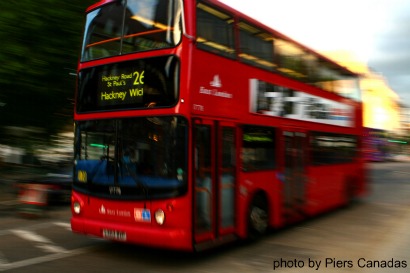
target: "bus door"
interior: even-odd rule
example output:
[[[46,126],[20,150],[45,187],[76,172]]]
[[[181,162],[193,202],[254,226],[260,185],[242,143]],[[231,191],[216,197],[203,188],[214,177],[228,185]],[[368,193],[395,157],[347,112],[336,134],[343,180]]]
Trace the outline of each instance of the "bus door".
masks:
[[[290,222],[299,219],[304,216],[304,209],[306,205],[306,165],[307,143],[307,137],[305,132],[292,130],[287,130],[283,132],[284,146],[284,183],[283,196],[284,220]]]
[[[235,205],[234,201],[236,158],[236,127],[232,124],[208,120],[196,119],[194,123],[193,142],[194,174],[194,218],[194,238],[196,244],[208,241],[223,240],[224,235],[232,234],[234,231],[234,213]]]

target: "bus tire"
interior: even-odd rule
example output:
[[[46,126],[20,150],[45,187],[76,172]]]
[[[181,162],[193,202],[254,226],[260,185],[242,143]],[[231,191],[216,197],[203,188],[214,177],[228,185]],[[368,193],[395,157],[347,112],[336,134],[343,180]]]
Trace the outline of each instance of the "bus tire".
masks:
[[[259,238],[266,233],[267,229],[268,229],[269,219],[268,203],[266,198],[264,194],[260,193],[253,198],[250,204],[248,214],[248,239],[254,240]]]

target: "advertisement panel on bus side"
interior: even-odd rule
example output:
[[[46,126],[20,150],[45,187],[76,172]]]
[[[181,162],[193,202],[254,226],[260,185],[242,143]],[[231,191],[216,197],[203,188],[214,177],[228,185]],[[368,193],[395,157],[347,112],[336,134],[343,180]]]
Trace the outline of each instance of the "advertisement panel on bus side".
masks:
[[[249,92],[250,96],[250,112],[267,115],[314,122],[341,126],[346,127],[354,127],[354,107],[350,105],[321,97],[309,94],[305,92],[288,88],[283,86],[271,84],[257,79],[250,79],[249,84],[250,88]]]

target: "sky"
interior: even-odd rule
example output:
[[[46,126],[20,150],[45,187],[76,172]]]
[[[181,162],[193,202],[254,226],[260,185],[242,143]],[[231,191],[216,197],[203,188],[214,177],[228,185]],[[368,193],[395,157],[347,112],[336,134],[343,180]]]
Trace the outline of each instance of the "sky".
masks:
[[[343,50],[351,52],[357,60],[366,63],[375,72],[383,76],[392,90],[398,94],[402,102],[410,107],[410,0],[404,0],[281,0],[218,0],[238,10],[316,51],[327,52]]]

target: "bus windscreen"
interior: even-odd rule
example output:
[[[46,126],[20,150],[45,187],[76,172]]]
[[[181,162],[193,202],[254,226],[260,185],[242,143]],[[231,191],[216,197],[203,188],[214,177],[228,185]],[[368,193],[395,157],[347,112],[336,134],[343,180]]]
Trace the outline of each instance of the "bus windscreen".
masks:
[[[80,121],[76,123],[75,154],[75,174],[73,187],[77,190],[96,196],[118,199],[139,200],[149,198],[160,198],[176,196],[185,192],[187,184],[186,177],[187,169],[186,132],[187,128],[186,119],[175,116],[167,116],[163,117],[149,117]]]

